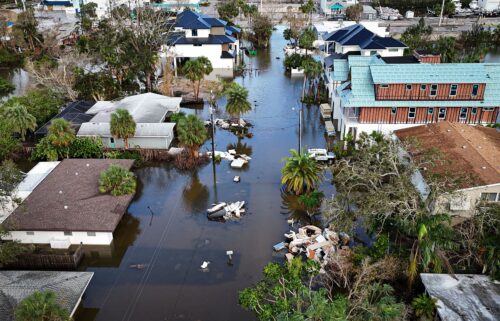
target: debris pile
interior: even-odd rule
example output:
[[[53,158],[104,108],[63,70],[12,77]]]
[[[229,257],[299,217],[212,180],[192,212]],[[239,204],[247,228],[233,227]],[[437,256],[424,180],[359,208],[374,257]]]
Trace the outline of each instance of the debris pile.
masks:
[[[213,219],[222,219],[227,220],[233,218],[240,218],[245,212],[245,201],[238,201],[233,203],[229,203],[221,202],[217,204],[214,203],[212,207],[207,209],[208,218]]]
[[[237,119],[230,119],[226,120],[218,118],[214,120],[215,125],[223,129],[229,130],[232,128],[245,128],[252,127],[250,123],[240,118],[239,120]],[[206,126],[210,126],[212,121],[208,120],[204,122]]]
[[[214,152],[215,157],[218,158],[227,160],[231,161],[231,167],[234,168],[241,168],[251,160],[251,157],[250,157],[245,154],[237,154],[236,150],[232,149],[231,149],[226,152],[218,151]],[[212,157],[212,152],[207,152],[208,157]]]
[[[379,13],[380,18],[384,20],[398,20],[403,18],[404,17],[400,14],[398,9],[394,9],[389,7],[377,7],[377,9],[376,9]]]
[[[288,252],[285,256],[288,261],[291,261],[295,256],[303,254],[307,256],[307,258],[319,262],[322,267],[326,265],[335,252],[347,247],[350,239],[348,235],[344,233],[337,233],[327,228],[323,230],[321,228],[311,225],[298,228],[298,232],[290,231],[289,233],[285,233],[286,242],[281,242],[273,246],[274,251],[279,251],[288,248]]]

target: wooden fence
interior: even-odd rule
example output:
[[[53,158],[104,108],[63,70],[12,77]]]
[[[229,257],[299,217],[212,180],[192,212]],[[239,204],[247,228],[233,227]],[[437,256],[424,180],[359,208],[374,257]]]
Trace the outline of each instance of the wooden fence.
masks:
[[[72,253],[32,253],[20,255],[15,262],[11,263],[6,266],[9,269],[17,269],[40,270],[76,270],[84,255],[82,248],[82,244]]]

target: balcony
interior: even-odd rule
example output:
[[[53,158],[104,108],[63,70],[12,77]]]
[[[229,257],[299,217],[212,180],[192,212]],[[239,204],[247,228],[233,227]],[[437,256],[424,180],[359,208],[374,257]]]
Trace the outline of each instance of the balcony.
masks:
[[[359,116],[358,114],[359,112],[357,108],[342,108],[342,112],[344,121],[347,123],[351,123],[358,124],[359,122]]]

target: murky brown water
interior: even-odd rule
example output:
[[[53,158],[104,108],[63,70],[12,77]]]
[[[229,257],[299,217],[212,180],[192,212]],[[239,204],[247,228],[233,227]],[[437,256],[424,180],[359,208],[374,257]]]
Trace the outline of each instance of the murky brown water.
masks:
[[[95,272],[76,318],[77,321],[186,320],[222,321],[227,320],[253,320],[254,316],[238,307],[238,291],[258,281],[265,264],[274,259],[281,259],[283,254],[273,254],[272,245],[282,240],[282,236],[289,228],[286,222],[289,215],[301,216],[299,212],[290,214],[289,205],[294,203],[293,198],[283,197],[280,188],[280,173],[283,158],[290,148],[296,148],[298,143],[298,101],[303,80],[285,77],[282,62],[284,41],[280,30],[274,33],[270,50],[259,52],[258,56],[247,60],[247,66],[260,70],[254,73],[234,80],[250,89],[250,101],[256,101],[253,111],[243,117],[253,123],[254,138],[239,139],[227,131],[216,130],[216,150],[224,150],[234,147],[245,150],[252,158],[249,165],[241,170],[231,169],[228,161],[222,161],[216,168],[216,184],[211,163],[193,172],[180,172],[165,163],[138,169],[140,188],[129,210],[130,214],[124,218],[115,234],[113,247],[89,247],[81,270]],[[216,201],[240,201],[247,201],[247,213],[238,221],[221,222],[208,221],[205,213],[207,206]],[[326,142],[318,108],[314,106],[304,109],[303,147],[325,147]],[[206,119],[210,116],[206,108],[202,110],[184,110]],[[226,250],[234,250],[232,265],[227,263]],[[200,266],[203,261],[211,261],[208,272],[201,271]],[[333,187],[326,181],[323,189],[327,195],[332,193]],[[134,264],[146,264],[145,269],[130,268]],[[234,175],[242,176],[239,184],[232,182]],[[210,150],[210,141],[201,148],[205,151]]]

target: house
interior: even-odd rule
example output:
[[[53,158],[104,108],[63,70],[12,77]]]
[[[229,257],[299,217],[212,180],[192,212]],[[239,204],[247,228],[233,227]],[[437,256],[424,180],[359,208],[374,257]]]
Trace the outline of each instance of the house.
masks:
[[[420,276],[426,292],[432,297],[437,299],[437,313],[440,321],[495,321],[500,319],[500,284],[492,280],[487,275],[469,274],[449,274],[421,273]]]
[[[413,127],[418,125],[445,121],[472,124],[495,124],[498,115],[500,103],[500,63],[454,63],[442,64],[416,63],[388,63],[379,56],[348,56],[347,59],[333,60],[333,70],[330,74],[334,82],[332,96],[333,116],[342,135],[350,132],[355,137],[360,132],[380,131],[386,134],[398,129]]]
[[[313,24],[313,28],[316,33],[317,39],[315,42],[316,46],[322,46],[325,42],[323,37],[340,29],[351,26],[357,23],[354,21],[345,21],[341,20],[333,21],[328,20],[326,21],[321,21]],[[386,27],[380,26],[378,21],[360,21],[359,24],[363,26],[370,31],[377,35],[381,37],[385,37],[389,36],[389,34]],[[319,48],[326,53],[324,46]]]
[[[39,9],[51,12],[55,11],[64,12],[67,14],[80,14],[82,5],[91,3],[95,3],[97,6],[95,10],[97,17],[100,19],[108,15],[111,9],[122,5],[126,5],[132,9],[136,8],[136,5],[140,6],[144,5],[142,0],[131,2],[124,0],[115,0],[111,1],[107,0],[42,0],[39,5]]]
[[[488,12],[496,10],[500,10],[500,0],[478,0],[478,5],[483,11],[487,11]]]
[[[188,9],[199,12],[200,10],[200,0],[185,0],[181,1],[177,0],[163,0],[158,3],[151,3],[148,5],[154,8],[159,8],[163,10],[173,11],[177,12],[183,10]]]
[[[320,0],[320,6],[321,12],[327,16],[334,16],[336,17],[341,16],[345,16],[346,10],[349,6],[357,4],[360,1],[354,0],[346,0],[342,1],[336,0]]]
[[[41,127],[35,132],[35,136],[36,140],[39,140],[47,135],[48,129],[53,119],[62,118],[69,122],[74,130],[77,133],[82,123],[87,122],[91,120],[93,116],[91,114],[87,114],[87,111],[95,104],[94,102],[80,101],[76,101],[74,102],[69,102],[66,106],[62,107],[62,110],[49,121]]]
[[[361,24],[354,24],[322,36],[325,43],[325,51],[328,53],[344,54],[350,52],[357,51],[361,52],[361,56],[369,56],[378,54],[382,56],[402,56],[407,46],[403,43],[391,37],[380,36],[367,28]]]
[[[37,291],[43,292],[49,290],[54,292],[56,296],[56,301],[60,306],[68,311],[72,318],[80,302],[85,291],[93,276],[94,272],[73,272],[51,271],[0,271],[0,321],[10,321],[14,320],[14,312],[19,303],[24,299]]]
[[[136,130],[134,136],[128,139],[129,146],[135,148],[162,149],[168,149],[174,137],[174,130],[175,124],[164,122],[166,118],[172,114],[180,111],[180,103],[183,98],[177,97],[170,97],[152,93],[146,93],[127,97],[119,101],[100,101],[94,104],[86,113],[93,116],[89,121],[81,124],[76,136],[83,137],[87,136],[96,137],[100,137],[105,147],[112,148],[123,148],[125,145],[123,140],[112,136],[110,129],[111,115],[115,110],[120,108],[128,111],[136,122]]]
[[[363,5],[363,11],[361,15],[361,19],[364,20],[368,20],[373,21],[371,20],[376,20],[378,15],[377,11],[371,6],[369,5]]]
[[[98,184],[100,173],[114,164],[130,169],[135,161],[120,159],[65,159],[47,174],[12,213],[5,218],[2,225],[11,232],[6,236],[1,237],[5,240],[13,240],[29,244],[49,244],[54,248],[67,248],[72,244],[109,245],[113,239],[113,233],[132,200],[134,195],[113,196],[109,194],[100,194],[98,190]]]
[[[474,215],[475,207],[480,200],[491,202],[500,202],[500,132],[495,129],[482,126],[474,126],[462,123],[446,121],[397,130],[393,133],[402,141],[411,138],[416,138],[424,150],[437,149],[449,163],[434,164],[432,171],[438,174],[448,172],[466,174],[467,178],[463,180],[461,188],[450,195],[445,195],[439,198],[433,206],[433,212],[447,212],[459,222],[459,218],[469,218]]]
[[[183,62],[190,59],[195,59],[203,56],[209,59],[214,69],[233,69],[238,62],[239,52],[239,41],[237,38],[241,29],[229,25],[226,21],[217,18],[213,18],[200,13],[189,10],[185,10],[177,15],[174,31],[167,40],[167,45],[162,47],[162,51],[166,52],[167,56],[174,58],[174,69]]]

